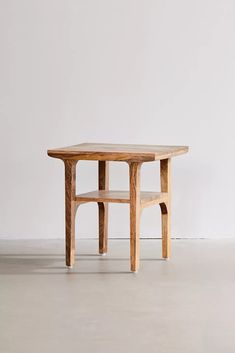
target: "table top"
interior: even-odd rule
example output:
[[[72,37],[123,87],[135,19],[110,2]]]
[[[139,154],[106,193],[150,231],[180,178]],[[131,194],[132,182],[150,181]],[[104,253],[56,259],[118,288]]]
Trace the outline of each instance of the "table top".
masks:
[[[60,148],[47,150],[48,155],[55,158],[65,159],[84,160],[95,160],[118,161],[152,161],[170,158],[179,155],[183,154],[188,152],[188,146],[172,146],[150,145],[117,144],[95,143],[84,143],[76,145]]]

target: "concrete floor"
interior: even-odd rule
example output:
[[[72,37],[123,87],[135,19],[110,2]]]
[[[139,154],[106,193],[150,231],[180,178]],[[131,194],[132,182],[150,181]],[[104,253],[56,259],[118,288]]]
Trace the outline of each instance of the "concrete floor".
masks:
[[[235,338],[234,334],[235,320],[235,240],[173,240],[173,255],[170,261],[161,261],[161,242],[157,240],[142,240],[141,245],[141,267],[138,274],[129,273],[129,240],[110,240],[109,245],[109,254],[105,257],[96,255],[97,241],[76,241],[79,247],[74,270],[67,270],[64,266],[64,241],[5,241],[1,240],[0,245],[0,353],[45,353],[49,352],[110,353],[231,353],[235,353]]]

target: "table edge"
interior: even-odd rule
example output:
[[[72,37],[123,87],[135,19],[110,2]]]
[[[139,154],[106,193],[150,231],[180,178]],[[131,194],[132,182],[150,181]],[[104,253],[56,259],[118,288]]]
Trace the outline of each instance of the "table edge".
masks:
[[[101,152],[97,151],[88,152],[84,151],[80,152],[74,151],[70,151],[69,153],[65,150],[60,150],[52,149],[46,150],[49,157],[65,160],[65,159],[80,160],[95,160],[118,161],[154,161],[171,158],[188,152],[189,148],[188,146],[177,146],[178,150],[168,153],[163,153],[159,155],[158,153],[146,152],[137,153],[127,152]]]

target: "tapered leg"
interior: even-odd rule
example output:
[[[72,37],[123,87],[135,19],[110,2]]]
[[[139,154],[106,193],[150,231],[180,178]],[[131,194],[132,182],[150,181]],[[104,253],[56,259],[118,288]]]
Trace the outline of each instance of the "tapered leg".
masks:
[[[130,249],[131,267],[131,271],[137,272],[139,268],[139,252],[140,220],[140,211],[141,213],[140,204],[140,173],[141,163],[136,162],[132,162],[129,164],[130,182]]]
[[[161,187],[161,192],[165,192],[168,193],[168,198],[166,203],[164,203],[160,204],[162,217],[162,254],[163,258],[169,258],[171,254],[171,236],[170,232],[171,212],[171,159],[165,159],[160,161],[160,165]]]
[[[99,220],[99,253],[102,254],[106,254],[107,252],[108,229],[108,203],[103,202],[99,202],[98,204]],[[109,186],[109,165],[107,161],[99,161],[98,163],[99,185],[99,190],[108,190]]]
[[[66,232],[66,265],[70,267],[74,266],[75,244],[75,219],[76,207],[75,203],[76,185],[76,167],[77,161],[69,160],[64,160],[65,168],[65,210]]]

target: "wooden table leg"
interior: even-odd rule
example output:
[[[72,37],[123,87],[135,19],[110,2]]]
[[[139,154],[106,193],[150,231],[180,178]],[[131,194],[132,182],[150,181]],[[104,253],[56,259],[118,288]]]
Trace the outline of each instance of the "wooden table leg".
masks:
[[[98,202],[99,222],[99,253],[102,254],[106,254],[107,252],[108,230],[108,203],[102,202]],[[98,161],[98,168],[99,186],[98,184],[99,190],[108,190],[109,186],[109,163],[106,161]]]
[[[140,211],[141,213],[140,204],[140,173],[141,163],[137,162],[129,162],[130,185],[130,249],[131,267],[131,271],[137,272],[139,267],[139,252],[140,220]]]
[[[70,267],[74,266],[75,246],[75,220],[76,206],[75,202],[76,188],[76,167],[77,161],[71,160],[64,160],[65,168],[65,210],[66,232],[66,265]]]
[[[171,254],[171,236],[170,232],[171,214],[171,159],[165,159],[160,161],[160,165],[161,187],[161,192],[165,192],[168,193],[168,199],[166,203],[160,203],[162,218],[162,254],[163,258],[169,258]]]

